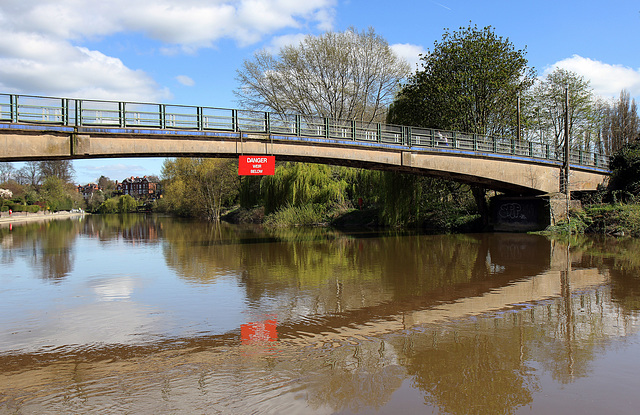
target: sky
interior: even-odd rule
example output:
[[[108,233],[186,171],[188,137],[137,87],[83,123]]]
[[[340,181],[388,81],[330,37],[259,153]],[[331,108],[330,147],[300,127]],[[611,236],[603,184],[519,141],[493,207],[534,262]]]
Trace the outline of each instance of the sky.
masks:
[[[419,54],[427,53],[446,31],[454,31],[471,24],[479,27],[492,26],[497,35],[507,39],[518,49],[525,49],[529,65],[542,77],[557,67],[573,71],[586,78],[597,95],[613,99],[625,88],[640,103],[640,3],[636,0],[598,1],[426,0],[56,0],[0,0],[0,93],[161,103],[230,108],[238,107],[233,91],[237,88],[236,71],[258,51],[265,48],[275,53],[284,45],[298,42],[304,35],[318,35],[328,31],[343,31],[351,27],[360,30],[372,28],[390,44],[395,52],[417,69]],[[74,160],[77,184],[94,183],[101,174],[118,181],[130,176],[160,175],[164,159],[125,158],[112,159]]]

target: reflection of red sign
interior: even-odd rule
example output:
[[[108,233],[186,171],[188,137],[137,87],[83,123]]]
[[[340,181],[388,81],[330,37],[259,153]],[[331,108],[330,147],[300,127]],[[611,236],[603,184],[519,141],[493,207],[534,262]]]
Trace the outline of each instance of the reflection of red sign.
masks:
[[[265,320],[267,321],[253,323],[241,324],[241,338],[243,343],[247,344],[265,342],[277,340],[277,322],[274,320]]]
[[[275,156],[239,156],[238,175],[274,175],[275,169]]]

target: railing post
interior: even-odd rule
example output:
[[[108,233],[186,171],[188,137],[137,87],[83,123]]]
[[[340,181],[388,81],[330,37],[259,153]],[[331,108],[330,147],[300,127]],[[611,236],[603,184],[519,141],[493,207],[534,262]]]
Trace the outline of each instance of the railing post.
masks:
[[[376,138],[378,143],[381,143],[382,141],[382,132],[381,123],[377,123],[376,126]]]
[[[197,129],[202,132],[204,123],[203,116],[203,111],[202,107],[198,107],[196,108],[197,120]]]
[[[516,141],[513,139],[511,139],[511,154],[514,155],[516,154]]]
[[[13,95],[10,95],[10,108],[11,122],[18,122],[19,117],[18,114],[18,97]]]
[[[457,149],[457,142],[456,131],[452,132],[452,147],[453,149]]]
[[[430,131],[430,146],[431,148],[435,148],[435,132],[432,128]]]
[[[410,126],[408,126],[406,127],[407,137],[407,144],[410,149],[412,145],[412,130]]]
[[[123,102],[119,102],[119,124],[120,128],[122,128],[126,127],[126,112],[125,103]]]
[[[356,141],[357,134],[356,129],[356,120],[351,120],[352,139],[354,141]]]
[[[62,124],[65,126],[69,125],[68,124],[69,100],[67,99],[62,99]]]
[[[330,137],[330,125],[329,118],[324,117],[324,135],[326,139],[329,139]]]
[[[583,150],[579,150],[579,164],[582,165],[583,165]]]
[[[166,112],[165,105],[163,104],[159,104],[159,109],[158,107],[159,113],[160,123],[159,127],[162,129],[166,129]]]
[[[529,141],[528,143],[529,153],[529,157],[534,157],[533,144],[533,142]]]
[[[77,126],[81,126],[82,124],[82,100],[76,100],[76,106],[75,119],[76,117],[75,124]]]
[[[301,136],[301,116],[300,114],[296,114],[295,119],[295,133],[297,137]]]
[[[493,152],[493,153],[497,154],[498,152],[498,148],[497,141],[495,136],[492,136]]]
[[[238,112],[236,109],[232,109],[232,128],[234,132],[238,132],[239,131]]]
[[[264,128],[265,128],[264,132],[268,134],[272,133],[271,132],[270,119],[270,114],[269,112],[265,112]]]
[[[550,146],[547,142],[547,144],[545,144],[545,151],[546,159],[550,159]]]
[[[478,149],[478,144],[477,133],[473,133],[472,137],[473,141],[473,151],[477,151]]]

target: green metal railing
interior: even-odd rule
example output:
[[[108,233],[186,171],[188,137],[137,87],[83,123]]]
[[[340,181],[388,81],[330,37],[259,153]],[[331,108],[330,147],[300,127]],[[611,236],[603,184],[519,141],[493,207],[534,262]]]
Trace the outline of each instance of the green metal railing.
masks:
[[[213,131],[223,131],[280,135],[284,138],[293,136],[352,142],[402,146],[418,151],[443,151],[486,156],[519,157],[547,161],[563,161],[564,154],[548,144],[434,129],[318,117],[312,115],[284,114],[247,110],[163,104],[91,100],[5,94],[0,94],[0,122],[57,125],[75,127],[87,127]],[[607,169],[609,164],[608,156],[593,152],[573,150],[570,161],[574,165]]]

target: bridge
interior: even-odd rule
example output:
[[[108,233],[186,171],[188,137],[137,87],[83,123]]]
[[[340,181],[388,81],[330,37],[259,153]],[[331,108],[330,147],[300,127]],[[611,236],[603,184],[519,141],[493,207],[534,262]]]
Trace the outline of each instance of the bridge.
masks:
[[[310,115],[283,114],[246,110],[147,103],[104,101],[6,94],[0,94],[0,161],[15,161],[125,157],[236,157],[240,155],[275,155],[277,160],[310,162],[404,172],[446,178],[502,192],[524,195],[554,194],[560,191],[564,153],[547,144],[457,132],[396,125],[324,118]],[[608,159],[605,155],[573,150],[570,161],[570,191],[594,191],[608,176]]]

